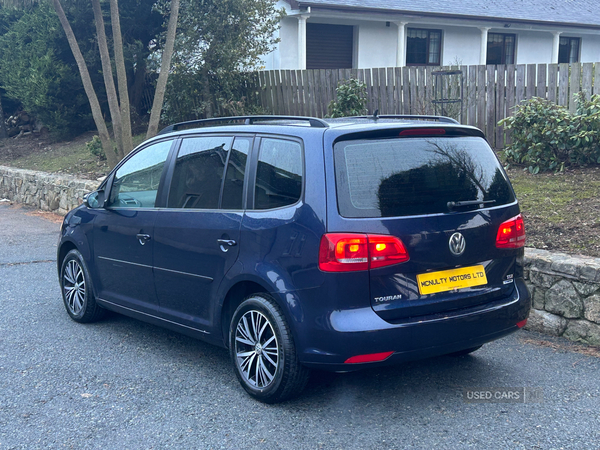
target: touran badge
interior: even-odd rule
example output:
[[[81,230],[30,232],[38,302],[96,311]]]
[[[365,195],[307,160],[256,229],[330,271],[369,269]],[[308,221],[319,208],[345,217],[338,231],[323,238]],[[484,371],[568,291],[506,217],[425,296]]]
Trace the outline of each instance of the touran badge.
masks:
[[[456,232],[450,237],[449,244],[449,248],[451,252],[454,256],[459,256],[463,254],[466,246],[466,242],[464,236],[460,232]]]

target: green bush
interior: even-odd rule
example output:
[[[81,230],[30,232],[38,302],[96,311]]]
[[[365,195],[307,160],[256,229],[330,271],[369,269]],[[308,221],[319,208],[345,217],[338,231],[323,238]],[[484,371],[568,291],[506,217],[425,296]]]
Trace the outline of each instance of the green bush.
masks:
[[[338,100],[332,100],[328,106],[328,117],[334,118],[338,117],[355,116],[366,114],[366,105],[367,99],[366,84],[356,79],[351,79],[339,82],[336,90]]]
[[[515,114],[499,122],[499,124],[512,131],[512,143],[505,148],[505,155],[507,162],[525,165],[533,173],[550,170],[561,171],[566,167],[579,167],[594,164],[600,164],[600,95],[594,95],[588,101],[584,92],[576,93],[577,111],[572,115],[566,108],[537,97],[522,102],[515,109]]]
[[[89,129],[93,126],[89,104],[84,92],[82,83],[76,67],[69,59],[73,56],[65,51],[65,37],[55,12],[50,4],[40,3],[40,5],[26,12],[16,21],[10,24],[9,28],[0,38],[0,81],[7,96],[20,102],[25,110],[32,114],[51,130],[53,134],[60,138],[70,136]]]
[[[186,70],[181,66],[169,76],[161,120],[165,123],[175,123],[184,121],[201,119],[207,117],[266,114],[265,110],[259,105],[258,93],[253,86],[251,73],[237,72],[210,74],[208,81],[195,70]],[[204,82],[209,83],[209,89],[205,89]]]
[[[91,154],[95,156],[101,160],[106,160],[106,156],[103,149],[99,136],[93,136],[92,140],[86,143],[86,147]]]

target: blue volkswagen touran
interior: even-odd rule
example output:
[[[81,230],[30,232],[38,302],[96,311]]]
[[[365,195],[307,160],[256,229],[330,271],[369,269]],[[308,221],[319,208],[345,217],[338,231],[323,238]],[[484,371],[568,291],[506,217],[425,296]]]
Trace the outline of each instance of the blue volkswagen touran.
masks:
[[[326,120],[298,117],[256,116],[195,121],[172,125],[131,152],[81,205],[65,216],[58,247],[58,271],[66,312],[77,322],[92,322],[110,310],[175,330],[229,348],[235,373],[246,392],[262,402],[275,403],[297,395],[305,387],[310,369],[345,371],[446,354],[466,354],[525,325],[531,300],[523,280],[524,224],[511,184],[481,131],[442,117],[410,116],[357,117]]]

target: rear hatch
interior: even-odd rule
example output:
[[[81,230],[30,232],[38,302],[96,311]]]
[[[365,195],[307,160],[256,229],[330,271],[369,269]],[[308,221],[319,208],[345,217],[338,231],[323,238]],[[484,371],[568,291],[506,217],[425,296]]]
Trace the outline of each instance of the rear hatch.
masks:
[[[334,145],[334,155],[337,203],[340,220],[331,231],[360,232],[377,235],[384,234],[400,238],[410,258],[407,262],[369,269],[371,306],[381,318],[391,322],[439,314],[496,301],[510,295],[514,288],[515,260],[522,250],[523,241],[509,246],[518,248],[497,248],[496,242],[500,227],[520,214],[511,185],[497,158],[482,136],[465,135],[462,129],[421,129],[397,130],[382,136],[354,135],[338,139]]]

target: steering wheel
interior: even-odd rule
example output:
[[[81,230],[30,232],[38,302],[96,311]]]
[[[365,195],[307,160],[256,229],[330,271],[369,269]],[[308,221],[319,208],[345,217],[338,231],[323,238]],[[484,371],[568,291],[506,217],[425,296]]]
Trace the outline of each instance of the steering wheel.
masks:
[[[118,206],[121,207],[141,207],[142,205],[140,201],[129,195],[125,194],[119,194],[118,199]]]

